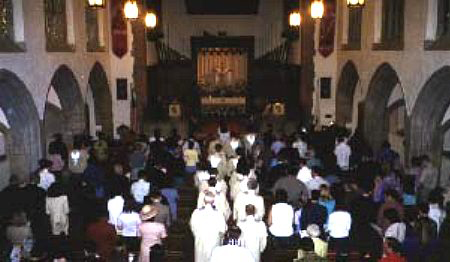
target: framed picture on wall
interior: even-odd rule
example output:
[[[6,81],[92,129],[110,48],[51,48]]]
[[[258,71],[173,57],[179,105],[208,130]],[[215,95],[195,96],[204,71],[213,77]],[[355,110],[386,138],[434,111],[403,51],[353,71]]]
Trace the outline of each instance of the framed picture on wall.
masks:
[[[331,97],[331,78],[327,77],[323,77],[325,78],[320,78],[320,98],[323,99],[330,99]]]
[[[128,98],[128,86],[127,79],[125,78],[117,78],[116,81],[116,89],[117,87],[116,94],[117,100],[127,100]]]

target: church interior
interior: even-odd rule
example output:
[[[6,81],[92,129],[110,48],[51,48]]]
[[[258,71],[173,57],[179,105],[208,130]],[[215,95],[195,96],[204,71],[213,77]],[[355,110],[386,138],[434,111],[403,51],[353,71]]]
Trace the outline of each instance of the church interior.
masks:
[[[422,204],[440,204],[441,213],[450,212],[450,155],[450,0],[25,0],[0,0],[0,211],[0,261],[181,261],[191,262],[245,261],[244,250],[230,249],[229,258],[218,256],[221,247],[233,246],[245,237],[245,226],[239,227],[238,194],[251,192],[254,179],[258,184],[257,197],[261,197],[265,213],[257,220],[258,206],[247,199],[242,211],[267,227],[267,241],[258,242],[264,247],[252,255],[255,262],[340,261],[435,261],[450,251],[450,217],[437,221],[436,246],[422,244],[415,255],[408,253],[402,237],[385,235],[390,231],[380,225],[381,251],[372,253],[356,244],[344,252],[344,241],[357,242],[354,230],[367,230],[349,198],[362,192],[370,193],[377,210],[382,210],[394,182],[398,182],[402,209],[398,223],[408,224],[407,217],[423,213]],[[319,233],[329,247],[328,253],[314,260],[298,250],[310,244],[301,237],[308,230],[301,225],[296,239],[277,236],[273,229],[275,206],[279,204],[277,182],[293,173],[307,190],[306,200],[287,201],[295,212],[309,208],[319,187],[310,189],[310,180],[324,177],[336,203]],[[231,240],[227,244],[212,246],[209,255],[203,254],[214,237],[202,243],[201,229],[196,228],[194,218],[202,216],[209,204],[225,214],[226,230],[222,230],[217,241]],[[119,214],[136,208],[140,223],[132,237],[123,235],[124,229],[110,219],[118,200],[122,202]],[[346,237],[335,237],[329,226],[339,206],[352,216],[352,228]],[[161,208],[152,213],[161,196],[168,201],[172,220],[160,227],[144,228],[163,213]],[[161,238],[147,240],[145,230],[158,230]],[[214,203],[210,202],[208,188],[218,188],[223,181],[224,187],[213,194]],[[302,170],[307,164],[311,178],[304,182]],[[414,204],[405,204],[405,193],[416,198]],[[54,209],[62,195],[67,203]],[[294,218],[293,229],[306,218]],[[85,240],[89,234],[107,237]],[[106,214],[108,224],[96,219]],[[67,228],[59,228],[58,218]],[[234,239],[237,230],[242,237]],[[26,228],[32,233],[24,237]],[[402,245],[397,253],[395,244]],[[113,237],[114,243],[104,243]]]

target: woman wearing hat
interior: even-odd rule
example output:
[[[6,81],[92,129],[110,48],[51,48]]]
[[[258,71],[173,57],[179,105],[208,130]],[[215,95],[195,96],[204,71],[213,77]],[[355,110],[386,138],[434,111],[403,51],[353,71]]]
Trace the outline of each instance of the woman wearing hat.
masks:
[[[139,227],[139,231],[142,238],[141,243],[139,262],[150,262],[150,251],[153,246],[158,245],[162,245],[162,239],[167,237],[165,226],[162,224],[154,221],[155,216],[158,214],[158,209],[150,205],[145,205],[142,209],[140,215],[142,222]]]

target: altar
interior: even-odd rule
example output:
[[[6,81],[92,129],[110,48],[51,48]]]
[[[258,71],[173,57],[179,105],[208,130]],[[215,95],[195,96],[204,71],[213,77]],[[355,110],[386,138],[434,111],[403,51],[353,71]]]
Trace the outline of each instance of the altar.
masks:
[[[199,90],[201,105],[201,111],[204,116],[218,117],[237,116],[244,115],[246,111],[246,98],[248,71],[248,54],[244,49],[236,48],[219,48],[201,48],[198,53],[197,60],[197,86]]]

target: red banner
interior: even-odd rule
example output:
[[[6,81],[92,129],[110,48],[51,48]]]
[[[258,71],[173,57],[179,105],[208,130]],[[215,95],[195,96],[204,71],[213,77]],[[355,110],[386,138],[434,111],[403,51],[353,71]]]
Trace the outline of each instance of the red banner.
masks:
[[[112,51],[117,57],[122,58],[128,51],[127,28],[127,22],[123,12],[123,1],[119,0],[110,1],[110,5],[112,17],[111,26],[112,26],[111,30],[112,38]]]
[[[335,30],[336,24],[336,0],[325,0],[324,2],[325,10],[323,18],[321,19],[320,28],[319,48],[319,52],[323,57],[327,57],[334,52],[334,47]]]

